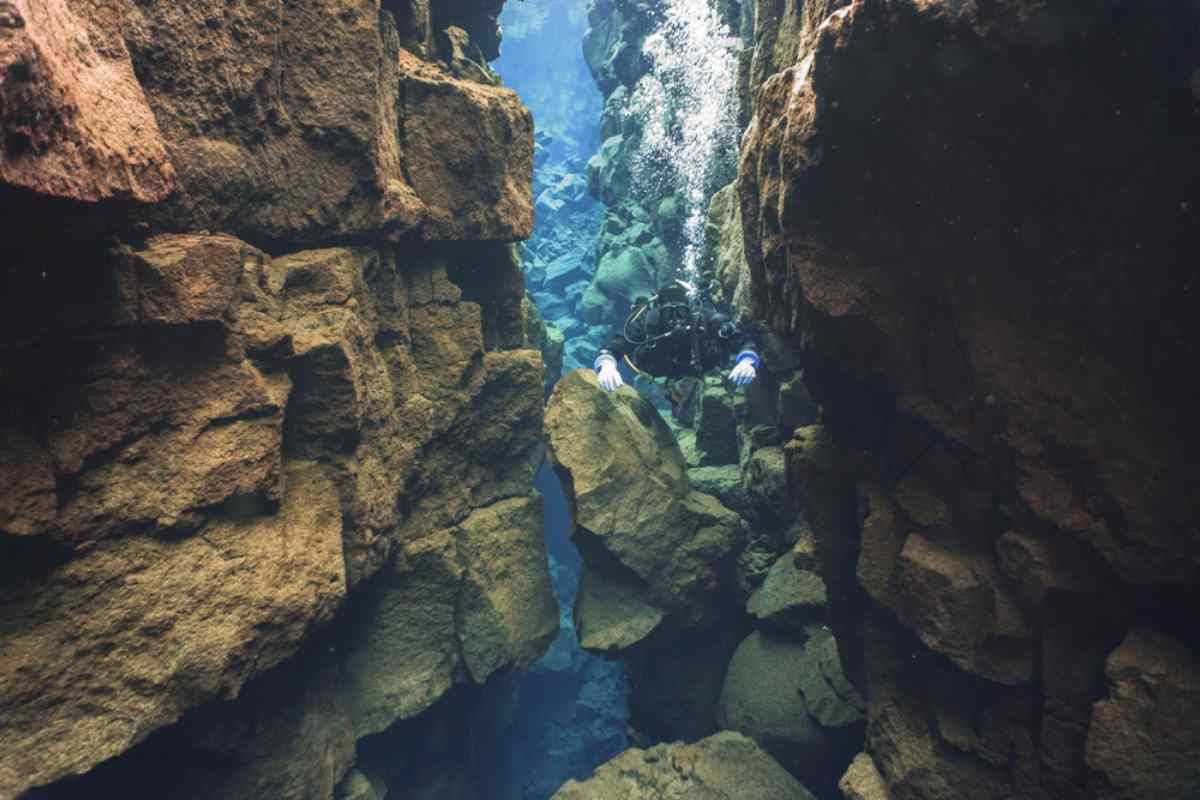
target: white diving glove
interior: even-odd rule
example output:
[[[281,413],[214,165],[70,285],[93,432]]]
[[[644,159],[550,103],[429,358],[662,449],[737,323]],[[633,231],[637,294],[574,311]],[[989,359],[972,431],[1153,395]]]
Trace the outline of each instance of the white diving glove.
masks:
[[[743,386],[750,384],[756,377],[756,371],[759,364],[759,358],[754,352],[744,351],[738,355],[736,363],[729,375],[729,380],[736,385]]]
[[[617,361],[611,354],[601,353],[594,362],[594,367],[598,374],[598,379],[601,387],[608,391],[614,391],[625,384],[617,368]]]

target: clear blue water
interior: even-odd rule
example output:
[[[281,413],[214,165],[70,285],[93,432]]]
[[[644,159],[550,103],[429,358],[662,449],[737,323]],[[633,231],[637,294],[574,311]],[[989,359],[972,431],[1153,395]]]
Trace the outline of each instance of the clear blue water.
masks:
[[[560,635],[540,661],[526,672],[511,672],[496,677],[479,694],[479,706],[471,718],[472,760],[481,796],[493,800],[547,800],[567,779],[588,777],[592,770],[629,746],[625,729],[629,683],[622,665],[590,654],[579,647],[571,615],[583,562],[570,540],[571,522],[566,498],[554,470],[543,464],[534,484],[544,498],[545,534],[554,586],[560,605]],[[586,178],[586,162],[599,146],[602,100],[582,55],[582,40],[587,27],[587,0],[527,0],[507,3],[501,21],[506,33],[502,56],[493,65],[508,86],[519,92],[534,116],[538,142],[534,187],[535,200],[547,192],[562,198],[559,188],[578,176]],[[557,209],[539,202],[534,235],[525,246],[527,266],[560,258],[576,259],[584,270],[594,271],[594,248],[603,208],[589,197],[581,197]],[[546,319],[555,320],[567,334],[568,353],[580,346],[587,329],[570,318],[574,306],[561,293],[534,295]]]

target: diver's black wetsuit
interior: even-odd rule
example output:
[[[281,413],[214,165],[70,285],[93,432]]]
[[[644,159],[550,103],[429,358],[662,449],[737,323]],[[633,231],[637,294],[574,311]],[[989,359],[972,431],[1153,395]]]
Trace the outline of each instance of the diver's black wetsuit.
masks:
[[[687,305],[686,296],[676,290],[663,288],[652,302],[635,308],[618,334],[600,352],[612,354],[618,361],[626,358],[639,371],[655,377],[671,378],[698,377],[712,370],[727,367],[735,357],[745,352],[754,354],[757,364],[756,326],[738,326],[706,299],[695,312]]]

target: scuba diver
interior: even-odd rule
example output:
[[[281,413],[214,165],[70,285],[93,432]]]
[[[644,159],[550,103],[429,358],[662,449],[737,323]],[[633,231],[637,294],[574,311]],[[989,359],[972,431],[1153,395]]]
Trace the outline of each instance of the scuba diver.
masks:
[[[618,368],[618,359],[623,359],[636,373],[650,377],[667,377],[677,407],[687,406],[704,373],[725,366],[733,357],[734,365],[728,376],[733,384],[743,386],[754,381],[761,362],[750,330],[741,328],[724,313],[719,312],[703,291],[691,283],[677,280],[674,284],[662,286],[652,298],[638,298],[620,333],[601,350],[594,363],[601,387],[610,391],[625,385]],[[684,387],[682,392],[676,390],[680,384]]]

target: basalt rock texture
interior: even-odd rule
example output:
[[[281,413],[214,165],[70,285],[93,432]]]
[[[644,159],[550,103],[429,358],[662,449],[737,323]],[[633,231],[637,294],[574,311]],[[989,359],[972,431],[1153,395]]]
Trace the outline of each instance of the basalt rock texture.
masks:
[[[1200,546],[1193,373],[1180,368],[1199,338],[1192,313],[1200,160],[1186,143],[1200,133],[1200,102],[1190,38],[1200,19],[1188,4],[1093,2],[1067,8],[1046,3],[871,2],[779,4],[761,1],[752,81],[755,112],[743,146],[738,188],[753,304],[773,329],[794,341],[824,425],[801,429],[786,449],[790,487],[810,531],[843,663],[868,700],[867,753],[894,798],[1126,798],[1196,794],[1199,721],[1184,674],[1200,643],[1183,609],[1196,603]],[[862,762],[847,786],[874,784]],[[879,788],[847,788],[872,797]]]
[[[531,223],[532,124],[515,93],[453,74],[424,2],[381,12],[378,3],[59,3],[0,3],[1,122],[7,148],[0,166],[0,746],[0,798],[117,796],[134,790],[178,798],[331,798],[357,760],[367,769],[345,779],[355,791],[387,782],[361,744],[426,716],[450,688],[535,662],[559,627],[532,478],[542,458],[543,361],[536,348],[549,337],[523,309],[524,286],[510,240],[526,235]]]

